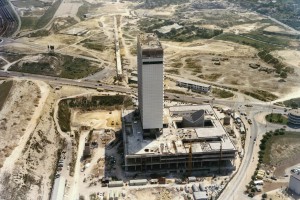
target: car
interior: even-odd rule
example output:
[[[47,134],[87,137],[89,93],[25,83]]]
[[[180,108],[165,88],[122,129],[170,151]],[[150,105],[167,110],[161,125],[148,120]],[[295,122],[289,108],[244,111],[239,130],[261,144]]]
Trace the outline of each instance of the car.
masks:
[[[249,119],[247,120],[249,124],[252,124],[252,121],[253,120]]]
[[[60,176],[60,174],[56,174],[55,177],[55,178],[59,178]]]
[[[274,176],[271,176],[271,179],[276,181],[278,179]]]

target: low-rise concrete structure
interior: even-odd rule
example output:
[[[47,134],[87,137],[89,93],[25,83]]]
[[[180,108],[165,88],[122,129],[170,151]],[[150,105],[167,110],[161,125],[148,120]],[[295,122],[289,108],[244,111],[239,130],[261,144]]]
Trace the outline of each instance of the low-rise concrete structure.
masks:
[[[51,200],[62,200],[64,199],[64,195],[66,179],[62,176],[58,177],[60,178],[56,178],[54,184],[51,196]]]
[[[185,79],[177,79],[176,84],[176,85],[180,87],[184,87],[192,90],[193,91],[206,93],[211,91],[211,86],[207,84],[202,83],[189,80]]]

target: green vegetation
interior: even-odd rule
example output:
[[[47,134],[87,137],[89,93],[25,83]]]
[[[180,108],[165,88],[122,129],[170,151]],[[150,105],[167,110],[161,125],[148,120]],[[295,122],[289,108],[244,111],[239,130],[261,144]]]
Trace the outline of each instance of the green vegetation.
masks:
[[[280,113],[273,113],[266,115],[266,117],[265,117],[268,122],[281,124],[286,125],[288,122],[288,118]]]
[[[205,75],[201,77],[204,79],[210,81],[215,81],[223,75],[219,73],[213,73],[209,75]]]
[[[200,65],[199,61],[195,60],[191,59],[193,58],[188,58],[187,60],[186,58],[186,63],[185,68],[189,69],[190,70],[195,73],[202,73],[202,68],[204,68]]]
[[[85,42],[83,46],[87,48],[92,49],[99,51],[103,51],[107,48],[106,47],[98,42]]]
[[[300,98],[293,98],[295,99],[291,99],[283,102],[283,103],[286,107],[290,107],[294,109],[299,108],[300,106]]]
[[[285,146],[288,144],[292,145],[293,144],[299,144],[300,142],[300,135],[297,133],[291,132],[287,132],[283,129],[278,129],[273,132],[271,131],[266,133],[261,141],[259,155],[259,162],[271,165],[277,164],[275,163],[279,161],[277,157],[281,157],[280,155],[286,154],[286,156],[283,156],[282,159],[291,157],[291,154],[289,157],[290,152],[289,154],[290,149],[286,148],[280,148],[275,150],[277,151],[271,151],[275,148],[271,149],[273,145],[278,146]],[[300,153],[298,148],[298,153],[294,147],[293,149],[294,153],[292,154],[297,155]]]
[[[164,19],[152,18],[147,18],[139,20],[139,28],[145,32],[155,32],[158,36],[161,39],[170,40],[180,42],[187,42],[192,41],[198,39],[209,39],[223,33],[223,30],[217,29],[208,29],[200,27],[193,25],[182,23],[177,23],[182,26],[182,28],[177,29],[173,28],[170,32],[166,33],[162,33],[156,30],[164,26],[171,25],[178,22],[176,21],[168,20]]]
[[[4,82],[0,84],[0,110],[1,111],[4,105],[6,100],[13,85],[13,81],[4,81]]]
[[[38,18],[36,17],[21,17],[21,30],[30,29],[34,29],[35,26],[38,20]]]
[[[70,127],[71,118],[70,120],[71,115],[71,112],[68,105],[67,101],[63,100],[62,99],[59,103],[58,114],[58,119],[59,125],[61,129],[63,132],[67,132],[71,130]]]
[[[77,79],[85,77],[96,72],[100,71],[98,67],[93,65],[92,64],[89,60],[84,59],[80,58],[76,58],[69,56],[67,56],[63,65],[62,64],[63,69],[62,74],[61,72],[60,77],[73,79]]]
[[[186,92],[173,89],[165,89],[165,92],[173,93],[178,94],[186,94]]]
[[[90,7],[89,4],[87,4],[86,2],[78,8],[77,14],[76,14],[78,18],[80,18],[81,21],[85,19],[84,16],[84,15],[88,13]]]
[[[238,3],[243,7],[249,9],[254,10],[257,12],[262,14],[271,16],[284,23],[296,29],[300,30],[300,23],[299,19],[300,7],[298,6],[300,2],[299,0],[285,0],[269,1],[259,2],[256,0],[230,0],[228,1],[232,2],[236,4]]]
[[[179,75],[180,74],[178,69],[165,69],[166,74],[167,73]]]
[[[47,30],[40,30],[33,32],[29,34],[29,37],[44,37],[50,35],[50,32]]]
[[[114,95],[116,96],[93,96],[89,98],[88,98],[84,96],[75,98],[65,99],[61,100],[59,103],[58,115],[58,119],[61,130],[65,132],[70,131],[71,115],[71,109],[80,109],[85,111],[89,111],[93,109],[97,109],[110,110],[125,108],[132,107],[133,104],[130,96],[118,95]]]
[[[280,75],[281,78],[286,78],[288,73],[294,73],[294,69],[290,67],[286,67],[280,60],[272,56],[269,51],[263,50],[258,53],[258,56],[267,63],[272,64],[275,69],[276,69],[276,73]]]
[[[281,49],[283,45],[279,44],[276,44],[276,43],[272,41],[276,37],[260,36],[258,35],[260,34],[243,34],[237,35],[230,33],[226,33],[213,38],[216,39],[228,41],[229,41],[245,45],[251,46],[257,49],[262,50],[266,50],[270,51],[278,49]],[[277,40],[276,38],[275,41]]]
[[[97,63],[81,58],[75,58],[71,56],[54,53],[50,53],[48,54],[41,54],[44,56],[37,62],[29,62],[31,61],[23,62],[18,62],[11,66],[11,70],[16,71],[35,74],[39,74],[51,76],[55,76],[65,78],[76,79],[83,78],[89,75],[97,72],[103,70],[97,66]]]
[[[234,94],[232,92],[224,90],[224,89],[213,88],[212,93],[216,96],[220,98],[229,98],[234,96]]]
[[[149,0],[142,0],[143,3],[142,3],[137,7],[142,8],[151,9],[153,8],[172,5],[177,5],[189,2],[189,0],[155,0],[157,1]]]
[[[62,0],[58,0],[54,2],[46,11],[43,16],[39,18],[37,22],[35,27],[36,29],[40,29],[47,25],[53,17],[55,13],[59,7],[62,2]]]
[[[269,92],[262,90],[255,90],[251,92],[249,91],[241,91],[245,94],[262,101],[272,101],[277,99],[278,97],[275,95]]]

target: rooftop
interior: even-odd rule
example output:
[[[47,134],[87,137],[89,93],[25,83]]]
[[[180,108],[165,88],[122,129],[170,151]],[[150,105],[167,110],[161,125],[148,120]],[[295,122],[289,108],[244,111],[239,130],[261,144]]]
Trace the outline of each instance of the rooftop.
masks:
[[[293,109],[289,111],[289,113],[295,116],[299,116],[300,118],[300,109]]]
[[[143,139],[143,130],[140,121],[134,121],[134,123],[127,123],[130,130],[126,134],[125,140],[127,144],[125,149],[126,155],[145,154],[185,154],[189,153],[190,144],[192,144],[192,152],[197,153],[219,151],[222,145],[222,150],[236,150],[228,135],[214,113],[213,108],[209,105],[203,105],[199,106],[185,106],[165,108],[164,111],[164,117],[168,118],[169,124],[169,128],[163,128],[162,133],[155,139]],[[169,114],[172,110],[180,110],[184,111],[197,110],[205,110],[205,117],[212,122],[212,126],[208,127],[182,128],[176,128],[173,121],[179,120],[177,116],[173,118]],[[127,111],[122,115],[124,116],[128,115],[131,111]],[[130,122],[127,119],[126,122]]]
[[[146,49],[162,49],[161,43],[160,42],[156,34],[152,33],[143,33],[139,35],[139,41],[141,46],[143,50]]]
[[[187,79],[183,79],[177,78],[176,81],[188,84],[201,86],[204,87],[210,87],[210,85],[203,83],[192,81]]]

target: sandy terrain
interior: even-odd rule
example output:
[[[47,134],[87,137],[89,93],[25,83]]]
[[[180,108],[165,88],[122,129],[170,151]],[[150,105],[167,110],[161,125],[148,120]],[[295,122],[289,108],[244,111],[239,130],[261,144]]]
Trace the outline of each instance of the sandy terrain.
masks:
[[[30,81],[15,81],[9,96],[3,108],[0,113],[0,130],[1,134],[0,145],[0,166],[2,167],[6,157],[9,157],[12,152],[22,138],[22,136],[28,135],[28,130],[33,128],[29,126],[35,124],[30,120],[34,115],[35,109],[34,108],[38,107],[39,101],[41,97],[41,93],[37,85]]]
[[[78,17],[76,16],[78,9],[82,4],[83,3],[75,3],[79,1],[70,0],[66,0],[62,2],[62,4],[56,12],[55,15],[57,17],[67,17],[69,16],[74,18],[78,20]]]
[[[300,66],[300,58],[299,60],[300,55],[300,51],[294,50],[279,50],[281,51],[276,51],[272,52],[272,56],[273,55],[281,59],[281,60],[289,65],[299,68]]]
[[[120,128],[121,126],[121,114],[119,110],[111,111],[106,111],[94,110],[96,111],[86,112],[75,111],[72,117],[73,121],[72,122],[72,126],[92,126],[90,127],[96,129],[105,128]]]
[[[238,34],[248,33],[254,30],[256,30],[264,26],[268,25],[269,24],[259,23],[253,23],[249,24],[245,24],[233,26],[229,28],[224,30],[224,32],[229,32],[233,33]]]

